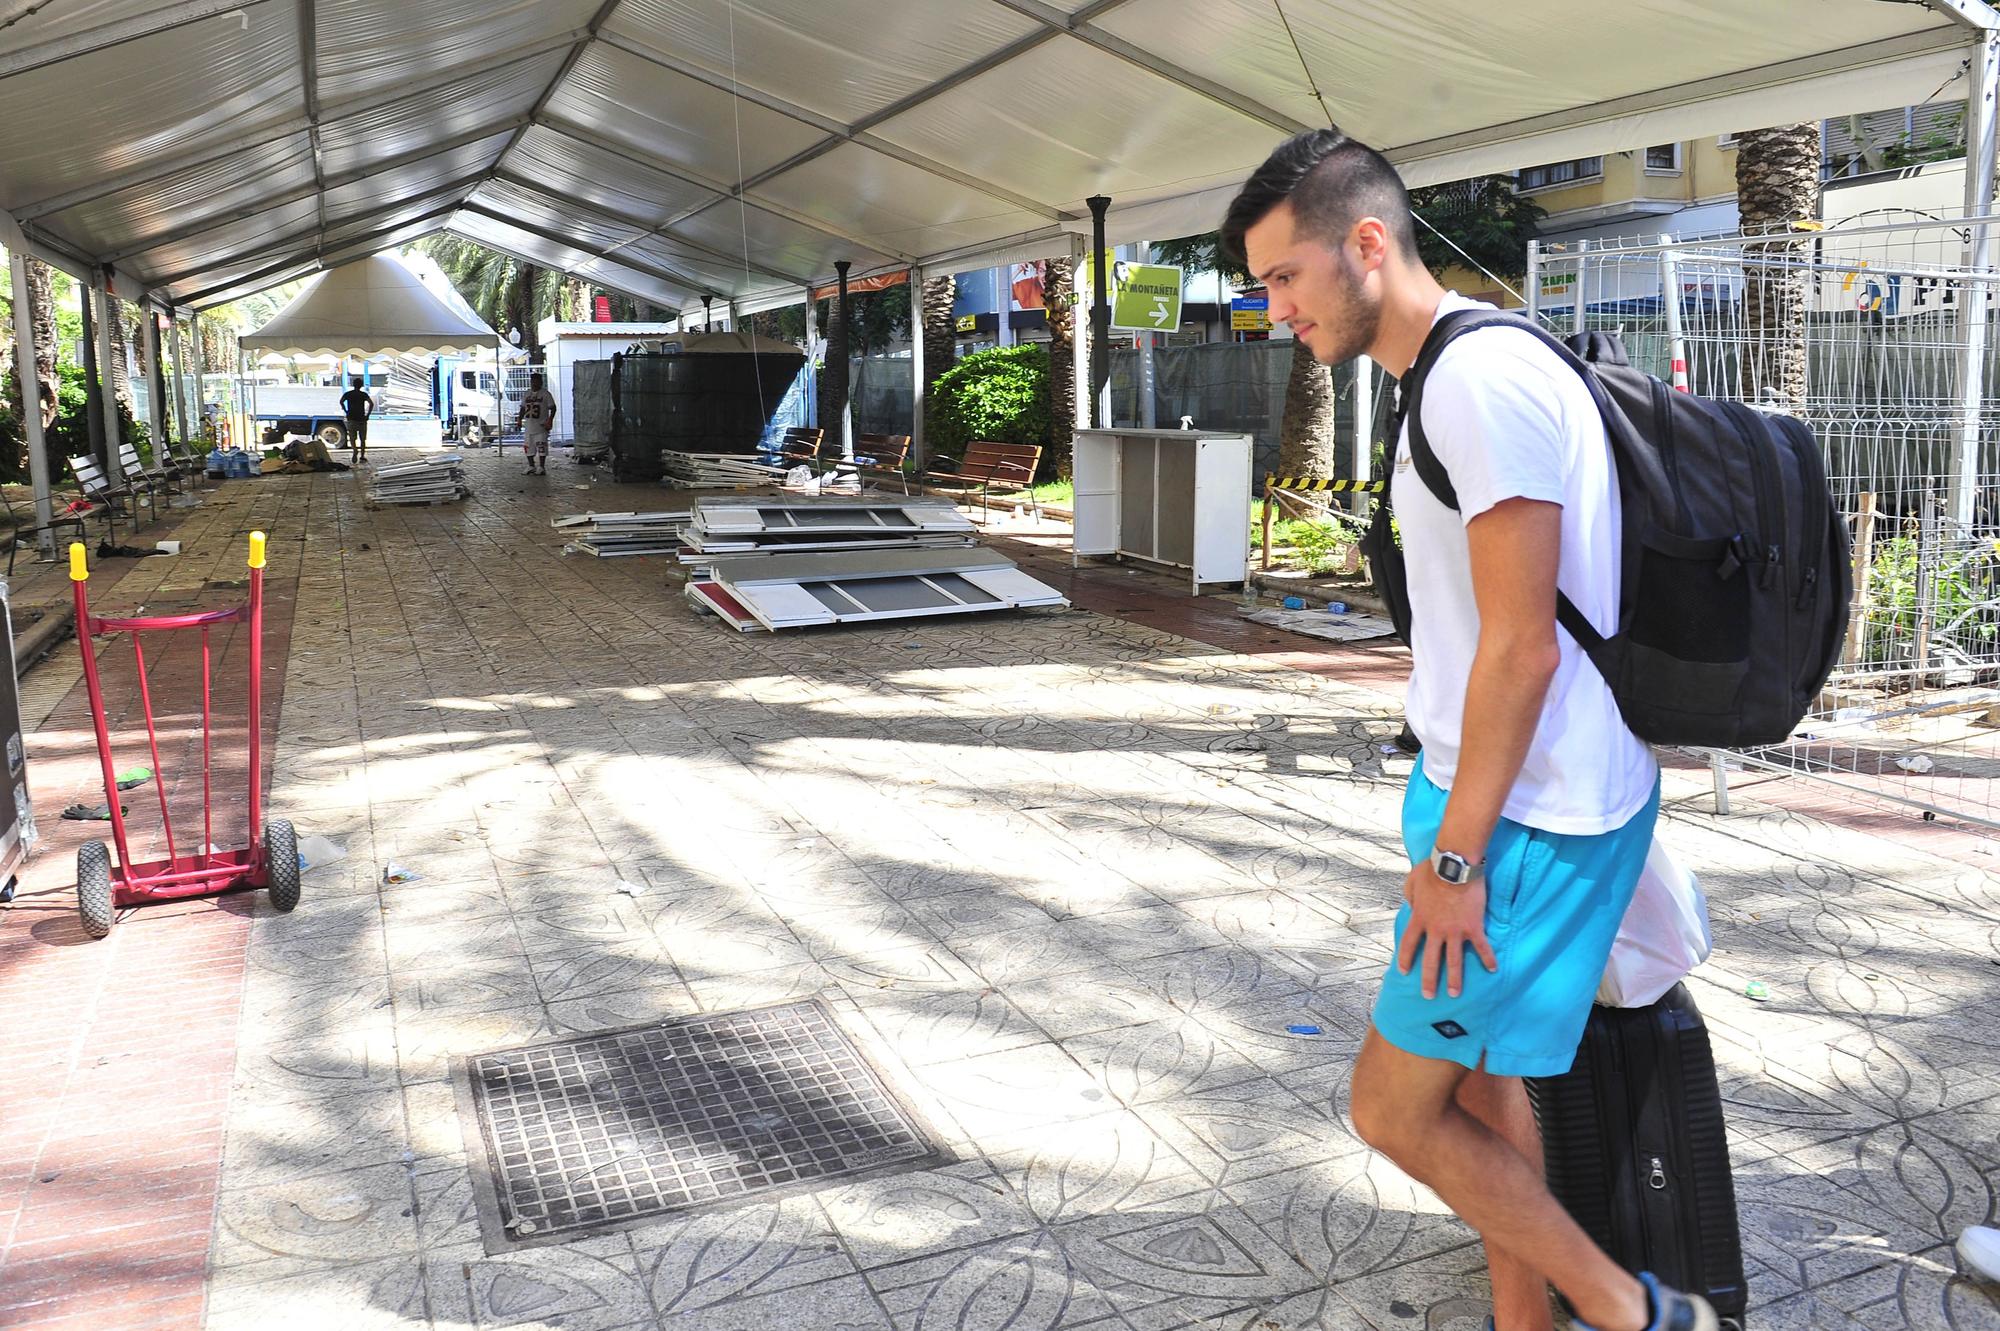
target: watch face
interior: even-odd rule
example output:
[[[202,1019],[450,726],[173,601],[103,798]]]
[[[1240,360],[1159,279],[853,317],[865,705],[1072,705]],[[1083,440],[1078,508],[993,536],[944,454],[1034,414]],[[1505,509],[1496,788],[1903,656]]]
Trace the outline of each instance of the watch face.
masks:
[[[1447,852],[1440,855],[1436,863],[1436,872],[1439,878],[1446,883],[1455,885],[1462,884],[1468,878],[1469,864],[1457,855]]]

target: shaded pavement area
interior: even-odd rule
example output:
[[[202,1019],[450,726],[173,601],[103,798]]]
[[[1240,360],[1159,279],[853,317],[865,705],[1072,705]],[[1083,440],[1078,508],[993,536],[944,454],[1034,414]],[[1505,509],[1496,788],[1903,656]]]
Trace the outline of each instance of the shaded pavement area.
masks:
[[[1054,528],[1007,524],[1008,551],[1073,595],[1075,609],[743,636],[691,612],[661,560],[563,557],[555,514],[670,506],[662,490],[611,486],[559,461],[545,480],[481,456],[466,503],[369,511],[353,476],[276,477],[227,485],[181,521],[187,555],[133,565],[104,596],[221,598],[251,521],[272,530],[273,666],[284,684],[272,755],[273,812],[345,845],[348,859],[308,872],[299,910],[279,916],[259,894],[130,913],[105,943],[84,943],[68,890],[81,826],[53,820],[96,776],[64,654],[29,676],[32,776],[46,841],[0,931],[0,988],[13,1015],[0,1176],[0,1325],[94,1327],[507,1327],[1008,1330],[1475,1331],[1487,1310],[1473,1236],[1346,1126],[1345,1082],[1382,966],[1400,882],[1399,652],[1293,639],[1115,566],[1071,572]],[[1671,773],[1663,835],[1709,888],[1718,952],[1692,984],[1717,1038],[1759,1328],[2000,1327],[2000,1301],[1956,1277],[1950,1239],[1996,1213],[2000,1088],[1990,1031],[2000,992],[2000,890],[1961,843],[1818,818],[1756,786],[1727,820],[1706,813],[1706,772]],[[818,996],[943,1139],[954,1163],[494,1256],[482,1246],[449,1060],[565,1035]],[[392,861],[421,877],[384,886]]]

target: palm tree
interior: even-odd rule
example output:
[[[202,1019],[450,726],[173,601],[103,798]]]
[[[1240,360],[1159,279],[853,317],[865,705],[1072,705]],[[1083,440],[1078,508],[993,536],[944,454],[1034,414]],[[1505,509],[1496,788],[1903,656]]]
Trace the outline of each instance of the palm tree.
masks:
[[[1773,239],[1744,246],[1744,321],[1748,347],[1743,366],[1743,395],[1749,400],[1800,408],[1807,393],[1806,318],[1810,276],[1802,261],[1809,243],[1796,227],[1817,217],[1820,199],[1821,141],[1819,124],[1807,122],[1743,132],[1738,135],[1736,178],[1741,227],[1748,234],[1770,234]]]
[[[1076,411],[1075,378],[1075,312],[1076,297],[1072,261],[1066,256],[1046,260],[1044,272],[1044,300],[1050,340],[1051,455],[1050,465],[1055,475],[1062,477],[1070,475]]]
[[[952,368],[955,362],[956,341],[953,314],[956,296],[956,277],[950,274],[928,278],[924,281],[920,301],[920,317],[924,356],[925,397],[927,406],[935,401],[934,386],[938,377]],[[918,458],[920,464],[928,460]]]

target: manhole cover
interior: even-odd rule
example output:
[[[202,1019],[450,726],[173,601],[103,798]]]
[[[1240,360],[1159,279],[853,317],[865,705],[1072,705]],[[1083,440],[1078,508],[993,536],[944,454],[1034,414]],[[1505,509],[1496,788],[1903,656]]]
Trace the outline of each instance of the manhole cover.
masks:
[[[482,1232],[488,1251],[570,1240],[588,1232],[627,1227],[673,1212],[750,1201],[835,1180],[924,1168],[947,1160],[919,1118],[901,1103],[821,1001],[813,1001],[689,1018],[452,1060]]]

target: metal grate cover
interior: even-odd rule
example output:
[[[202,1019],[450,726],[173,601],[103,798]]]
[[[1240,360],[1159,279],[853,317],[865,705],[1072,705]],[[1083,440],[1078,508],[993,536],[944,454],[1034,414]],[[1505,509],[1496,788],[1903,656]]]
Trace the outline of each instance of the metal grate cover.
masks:
[[[900,1101],[821,1001],[813,1000],[729,1013],[698,1016],[452,1060],[482,1233],[488,1252],[567,1240],[696,1208],[735,1204],[841,1180],[934,1166],[948,1159],[920,1119]]]

